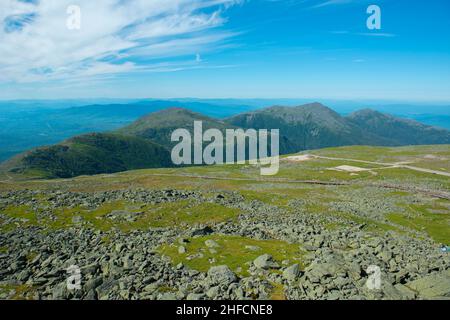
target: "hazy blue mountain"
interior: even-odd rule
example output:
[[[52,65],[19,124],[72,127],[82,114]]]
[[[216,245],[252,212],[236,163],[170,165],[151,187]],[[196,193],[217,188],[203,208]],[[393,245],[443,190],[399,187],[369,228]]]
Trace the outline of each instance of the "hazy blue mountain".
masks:
[[[417,115],[413,115],[407,118],[410,118],[424,124],[443,128],[450,130],[450,116],[443,115],[423,114],[419,114]]]
[[[221,119],[244,113],[261,109],[269,105],[279,105],[294,107],[304,103],[306,99],[200,99],[187,98],[172,100],[100,99],[58,100],[30,100],[0,101],[0,162],[31,148],[54,144],[74,136],[91,132],[106,132],[115,130],[130,124],[142,116],[173,107],[180,107],[215,118]],[[395,104],[381,101],[353,101],[325,100],[325,104],[341,115],[345,115],[360,109],[365,106],[405,118],[414,119],[426,124],[450,129],[450,107],[444,104],[429,105],[415,104]],[[291,145],[290,141],[282,140],[282,144],[287,148]]]
[[[396,145],[409,145],[432,144],[450,144],[450,131],[443,129],[425,125],[413,120],[397,118],[391,115],[368,109],[365,109],[351,114],[346,118],[351,122],[372,134],[394,141]]]
[[[429,144],[450,144],[450,131],[421,124],[415,121],[402,119],[368,109],[355,112],[345,118],[331,109],[319,103],[314,103],[295,107],[277,106],[240,114],[226,119],[217,119],[182,108],[170,108],[148,114],[128,125],[110,133],[100,133],[77,136],[56,145],[35,149],[14,158],[3,165],[3,169],[16,172],[32,173],[47,177],[71,177],[79,175],[109,173],[133,169],[171,166],[170,151],[174,144],[170,140],[171,134],[175,129],[184,128],[192,133],[194,121],[203,121],[203,129],[216,128],[222,131],[229,128],[280,129],[280,154],[293,153],[303,150],[346,145],[374,145],[387,146]]]

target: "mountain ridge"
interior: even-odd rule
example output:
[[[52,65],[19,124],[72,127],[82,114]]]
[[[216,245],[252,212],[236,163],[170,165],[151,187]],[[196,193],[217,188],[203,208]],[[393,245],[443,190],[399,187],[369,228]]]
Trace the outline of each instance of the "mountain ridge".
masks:
[[[129,136],[124,136],[114,133],[92,133],[74,137],[55,145],[41,147],[25,152],[1,164],[9,171],[15,173],[40,172],[45,178],[69,178],[82,175],[91,175],[103,173],[113,173],[128,170],[171,166],[170,155],[166,149],[150,140]]]
[[[14,172],[43,171],[47,177],[70,177],[87,174],[110,173],[136,169],[171,166],[170,151],[175,144],[170,138],[172,131],[183,127],[192,133],[194,121],[203,121],[203,130],[215,128],[223,132],[227,129],[280,129],[280,154],[294,153],[305,150],[351,145],[395,146],[414,144],[450,144],[450,131],[421,124],[413,121],[399,118],[368,109],[364,109],[344,117],[333,110],[317,102],[308,104],[294,107],[275,106],[243,113],[224,119],[216,119],[184,108],[174,107],[153,112],[140,118],[131,124],[107,133],[93,133],[74,137],[55,145],[33,149],[10,161],[2,164],[3,169]]]
[[[291,153],[303,150],[346,145],[365,144],[386,145],[388,146],[396,144],[388,139],[376,136],[370,133],[364,133],[361,128],[348,121],[333,110],[317,102],[315,103],[292,107],[275,106],[242,114],[226,119],[228,123],[245,128],[252,128],[259,129],[272,127],[280,129],[280,135],[289,141],[287,144],[291,146],[288,150],[282,150],[282,153]]]
[[[363,127],[372,133],[382,137],[389,137],[395,135],[398,145],[432,144],[446,144],[450,143],[450,131],[445,129],[426,125],[411,119],[406,119],[395,117],[389,114],[384,113],[366,108],[352,113],[346,117],[351,122],[358,126]]]

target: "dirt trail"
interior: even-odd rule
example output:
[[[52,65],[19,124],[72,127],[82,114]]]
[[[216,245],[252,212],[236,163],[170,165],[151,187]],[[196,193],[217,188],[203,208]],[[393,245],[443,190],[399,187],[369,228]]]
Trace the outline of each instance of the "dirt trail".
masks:
[[[369,164],[378,165],[394,168],[404,168],[420,172],[428,173],[433,174],[450,177],[450,173],[442,171],[435,170],[417,167],[400,163],[386,163],[371,161],[362,160],[345,158],[333,157],[327,157],[311,154],[311,158],[312,157],[320,159],[332,160],[345,161],[361,163]]]
[[[4,179],[5,180],[0,180],[0,183],[5,182],[3,183],[10,182],[14,179],[7,173],[4,173],[7,179],[6,180]]]
[[[417,167],[413,166],[406,165],[402,165],[401,167],[421,172],[428,173],[445,176],[450,177],[450,173],[442,171],[435,170],[422,168]]]

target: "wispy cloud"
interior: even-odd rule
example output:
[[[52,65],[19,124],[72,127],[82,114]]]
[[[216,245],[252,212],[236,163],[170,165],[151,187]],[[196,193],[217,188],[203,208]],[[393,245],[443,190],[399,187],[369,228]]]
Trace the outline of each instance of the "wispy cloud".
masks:
[[[317,8],[329,6],[334,5],[345,4],[353,2],[355,0],[330,0],[326,1],[323,1],[313,6],[313,8]]]
[[[378,37],[388,37],[388,38],[392,37],[396,37],[396,34],[391,33],[373,32],[368,32],[364,33],[358,33],[356,34],[361,36]]]
[[[320,8],[333,6],[340,5],[352,4],[359,5],[364,5],[369,4],[373,2],[373,0],[314,0],[315,4],[310,7],[313,8]],[[382,1],[383,0],[378,0],[378,2]]]
[[[368,32],[359,32],[341,31],[331,31],[332,34],[341,35],[348,35],[370,37],[381,37],[390,38],[395,37],[398,35],[391,33],[386,33],[374,31]]]
[[[75,2],[72,0],[1,0],[0,6],[0,81],[29,82],[52,80],[65,80],[106,76],[130,72],[176,70],[187,67],[182,63],[178,66],[167,60],[168,66],[161,66],[159,61],[151,64],[150,60],[164,60],[172,57],[189,56],[189,61],[197,54],[223,44],[237,34],[220,29],[225,23],[224,10],[242,0],[106,0],[99,1],[83,0],[75,1],[81,7],[81,30],[70,30],[65,26],[68,18],[67,8]]]

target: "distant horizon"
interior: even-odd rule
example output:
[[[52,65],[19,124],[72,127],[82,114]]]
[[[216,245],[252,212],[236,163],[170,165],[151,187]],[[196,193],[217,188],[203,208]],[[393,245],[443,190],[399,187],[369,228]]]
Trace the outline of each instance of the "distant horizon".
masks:
[[[193,101],[197,100],[202,101],[220,100],[249,101],[269,101],[278,100],[280,101],[287,100],[296,101],[294,100],[305,101],[310,101],[307,103],[323,103],[323,101],[337,101],[342,102],[365,103],[397,104],[410,104],[425,105],[438,104],[443,106],[450,105],[450,100],[417,100],[395,99],[358,98],[327,98],[289,97],[211,97],[182,96],[178,97],[83,97],[79,98],[75,97],[59,98],[22,98],[0,99],[0,102],[29,102],[38,101],[42,102],[73,101],[109,101],[158,101],[158,100],[165,101],[178,100]]]

